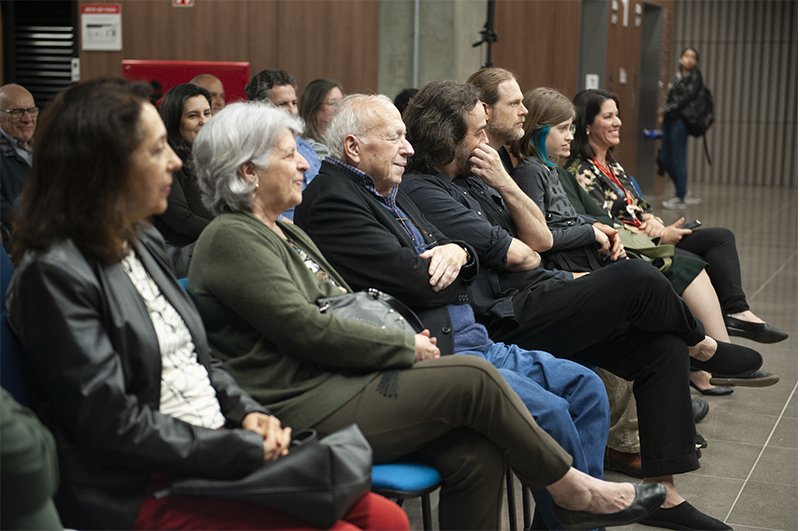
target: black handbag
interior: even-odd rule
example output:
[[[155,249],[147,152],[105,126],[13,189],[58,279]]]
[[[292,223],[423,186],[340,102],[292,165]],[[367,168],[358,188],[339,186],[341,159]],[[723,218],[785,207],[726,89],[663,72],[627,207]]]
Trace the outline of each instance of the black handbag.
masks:
[[[418,316],[409,308],[397,299],[374,288],[363,291],[343,294],[333,297],[317,299],[317,303],[321,313],[335,314],[340,317],[355,320],[381,328],[402,330],[415,334],[421,333],[424,327]]]
[[[185,478],[174,481],[170,488],[157,492],[155,497],[162,497],[170,494],[216,498],[224,498],[248,501],[268,506],[324,529],[330,528],[350,510],[355,503],[371,489],[372,448],[355,423],[317,441],[315,430],[305,430],[295,437],[288,455],[278,458],[245,477],[237,480],[223,480],[199,478]]]

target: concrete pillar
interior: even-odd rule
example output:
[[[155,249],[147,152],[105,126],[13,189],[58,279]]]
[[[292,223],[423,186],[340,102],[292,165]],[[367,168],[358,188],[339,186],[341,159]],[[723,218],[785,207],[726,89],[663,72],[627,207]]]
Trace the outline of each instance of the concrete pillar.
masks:
[[[480,33],[486,18],[486,0],[421,0],[417,3],[413,0],[381,0],[380,13],[380,35],[378,77],[378,91],[392,98],[399,92],[414,85],[414,6],[419,5],[419,48],[417,78],[417,89],[434,80],[451,79],[465,81],[484,61],[480,46],[473,49],[472,44],[480,39]]]

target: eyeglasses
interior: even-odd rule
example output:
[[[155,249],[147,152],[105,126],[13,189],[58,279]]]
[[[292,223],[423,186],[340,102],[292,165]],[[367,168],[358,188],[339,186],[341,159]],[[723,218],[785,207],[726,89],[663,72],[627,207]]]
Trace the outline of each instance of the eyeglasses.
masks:
[[[22,118],[26,111],[32,118],[38,116],[39,112],[39,107],[31,107],[26,109],[21,108],[9,109],[3,109],[2,112],[10,113],[12,117],[16,119]]]

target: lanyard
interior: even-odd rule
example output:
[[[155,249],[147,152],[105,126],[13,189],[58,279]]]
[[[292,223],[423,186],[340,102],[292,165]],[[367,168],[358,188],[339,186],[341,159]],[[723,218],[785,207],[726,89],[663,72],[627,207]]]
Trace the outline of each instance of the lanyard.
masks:
[[[621,221],[638,227],[643,225],[637,216],[635,207],[632,204],[629,191],[623,186],[609,165],[608,171],[595,157],[592,157],[592,161],[598,169],[624,192],[627,205],[626,210],[634,221],[621,220]]]

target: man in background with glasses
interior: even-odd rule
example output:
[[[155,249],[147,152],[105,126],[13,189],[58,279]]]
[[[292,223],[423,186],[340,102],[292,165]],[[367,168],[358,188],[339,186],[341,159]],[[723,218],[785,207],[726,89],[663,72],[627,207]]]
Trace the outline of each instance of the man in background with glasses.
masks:
[[[4,247],[10,249],[10,232],[15,213],[14,201],[20,195],[28,177],[32,158],[32,139],[35,132],[39,110],[35,105],[33,97],[30,92],[20,85],[8,84],[0,87],[0,155],[0,230]]]

